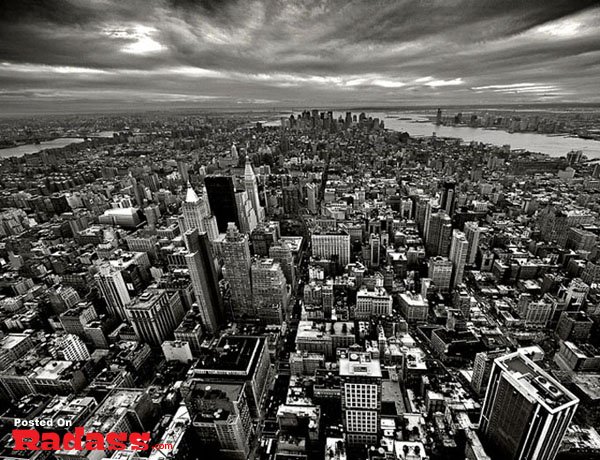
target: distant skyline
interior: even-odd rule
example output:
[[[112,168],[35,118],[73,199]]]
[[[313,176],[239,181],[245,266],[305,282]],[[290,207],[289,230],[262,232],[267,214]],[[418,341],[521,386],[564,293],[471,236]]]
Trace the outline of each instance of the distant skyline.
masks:
[[[170,109],[175,107],[218,108],[286,109],[308,107],[357,107],[580,103],[600,103],[600,7],[596,1],[516,0],[483,0],[361,1],[203,0],[4,0],[0,5],[0,115],[45,112],[79,112]]]

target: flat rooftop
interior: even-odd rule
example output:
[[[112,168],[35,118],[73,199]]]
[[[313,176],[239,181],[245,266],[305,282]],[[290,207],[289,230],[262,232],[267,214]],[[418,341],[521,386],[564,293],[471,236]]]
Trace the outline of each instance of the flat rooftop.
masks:
[[[11,333],[0,339],[0,349],[4,349],[9,350],[13,348],[30,337],[29,334],[21,333]]]
[[[223,371],[230,373],[234,372],[238,375],[249,375],[252,367],[256,362],[264,344],[264,338],[251,336],[222,336],[216,347],[204,355],[198,360],[193,369],[193,373],[199,375],[215,373],[218,374]]]
[[[373,359],[369,353],[351,351],[346,355],[340,355],[339,366],[340,376],[345,377],[366,377],[381,378],[382,376],[381,368],[379,359]]]
[[[524,396],[533,401],[542,404],[549,411],[554,412],[567,406],[575,404],[579,401],[573,394],[531,360],[520,353],[516,352],[496,359],[495,363],[503,370],[505,375]]]
[[[160,298],[167,290],[161,289],[148,289],[134,299],[131,304],[127,305],[126,309],[134,309],[149,310]]]
[[[590,399],[596,401],[600,401],[600,374],[594,373],[573,373],[572,380],[575,385],[577,385],[578,389],[586,395]]]

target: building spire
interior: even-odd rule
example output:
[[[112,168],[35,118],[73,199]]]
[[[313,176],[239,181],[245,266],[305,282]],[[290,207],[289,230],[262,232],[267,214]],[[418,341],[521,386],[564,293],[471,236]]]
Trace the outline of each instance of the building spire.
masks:
[[[254,180],[255,178],[255,173],[254,173],[250,159],[248,155],[246,155],[245,168],[245,179],[248,180]]]
[[[190,182],[188,180],[188,187],[186,197],[186,202],[191,203],[199,201],[199,197],[198,196],[194,190]]]

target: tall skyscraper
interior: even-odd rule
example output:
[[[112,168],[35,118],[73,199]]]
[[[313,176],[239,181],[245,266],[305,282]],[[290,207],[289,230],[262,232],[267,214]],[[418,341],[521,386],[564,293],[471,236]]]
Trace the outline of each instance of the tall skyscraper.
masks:
[[[296,185],[292,184],[282,188],[282,198],[283,210],[284,214],[294,216],[298,214],[300,210],[301,200],[302,202],[300,191]]]
[[[427,198],[423,204],[424,208],[423,213],[423,224],[422,229],[425,242],[429,240],[429,233],[432,219],[432,215],[439,210],[438,203],[437,201],[430,198]]]
[[[480,236],[482,232],[482,228],[480,228],[477,222],[466,222],[464,226],[464,232],[467,239],[469,245],[467,259],[467,264],[472,265],[474,264],[476,259]]]
[[[468,253],[468,242],[464,233],[457,230],[454,230],[453,232],[449,258],[453,265],[453,270],[452,287],[456,286],[462,283],[464,271]]]
[[[240,223],[240,230],[245,233],[251,233],[257,226],[257,218],[252,204],[249,198],[246,190],[235,191],[236,202],[238,214],[238,218]]]
[[[507,352],[501,349],[499,350],[485,351],[476,354],[473,366],[473,373],[471,381],[471,385],[472,387],[478,395],[483,396],[488,385],[492,368],[496,358],[504,356]]]
[[[318,186],[312,183],[308,183],[306,187],[307,191],[307,206],[309,210],[312,214],[317,214],[317,204]]]
[[[438,289],[442,292],[449,292],[451,284],[452,268],[453,268],[452,263],[445,257],[438,256],[430,259],[428,266],[428,276],[435,284]]]
[[[287,282],[294,290],[296,286],[296,268],[294,264],[294,257],[291,249],[289,245],[286,241],[281,240],[278,242],[273,244],[269,249],[269,257],[278,262],[285,276]]]
[[[187,266],[189,270],[196,303],[198,306],[202,321],[206,331],[210,333],[214,333],[218,331],[219,327],[224,321],[224,313],[218,283],[218,278],[212,258],[212,252],[206,232],[199,233],[197,229],[188,230],[184,235],[184,239],[188,252],[185,256]]]
[[[199,232],[206,232],[212,242],[218,235],[215,219],[211,214],[210,207],[206,198],[206,194],[203,194],[201,198],[197,195],[192,186],[188,182],[188,187],[185,201],[182,205],[183,217],[183,226],[182,233],[196,228]]]
[[[278,242],[281,236],[280,223],[276,221],[262,222],[250,235],[250,242],[251,240],[253,254],[261,256],[268,257],[270,248],[274,244]]]
[[[257,179],[251,164],[250,159],[246,157],[244,180],[245,188],[253,207],[259,223],[264,220],[264,210],[260,204],[258,188]]]
[[[209,175],[204,178],[210,208],[216,218],[219,233],[225,233],[229,222],[233,222],[239,228],[239,224],[238,214],[234,186],[232,177],[223,175]]]
[[[163,289],[149,288],[126,307],[126,311],[127,317],[132,325],[136,334],[140,340],[154,346],[160,346],[164,340],[171,338],[173,336],[173,332],[184,317],[184,311],[179,293],[175,292],[170,293]]]
[[[254,318],[256,311],[252,304],[251,261],[248,236],[239,232],[238,228],[234,223],[230,222],[227,228],[226,236],[221,246],[224,261],[223,276],[229,283],[231,291],[231,300],[234,317],[239,317],[245,314]]]
[[[288,293],[286,279],[280,264],[272,259],[255,259],[252,264],[251,268],[252,290],[252,298],[253,304],[257,311],[258,317],[271,324],[281,324],[287,311],[288,303]]]
[[[492,368],[480,419],[480,429],[486,450],[494,453],[495,458],[510,460],[551,460],[555,458],[565,433],[580,402],[574,395],[530,359],[518,351],[496,359]]]
[[[444,210],[431,215],[430,223],[429,223],[426,242],[426,248],[429,255],[434,256],[438,255],[443,256],[448,256],[452,237],[452,229],[451,220],[448,214]]]
[[[454,212],[454,208],[456,191],[456,182],[450,181],[444,182],[442,194],[441,207],[444,211],[450,215]]]
[[[350,445],[360,446],[369,445],[377,445],[377,441],[381,411],[381,388],[382,374],[379,360],[372,358],[370,353],[350,350],[346,353],[341,351],[339,361],[339,370],[342,387],[342,417],[347,436],[347,440]]]
[[[112,265],[102,265],[97,273],[94,277],[97,283],[101,293],[106,302],[108,313],[113,316],[123,319],[126,319],[125,306],[129,304],[131,300],[128,290],[120,270]]]
[[[369,265],[372,267],[377,267],[380,265],[381,249],[381,243],[380,238],[378,234],[371,234],[369,241],[369,248],[370,252]]]

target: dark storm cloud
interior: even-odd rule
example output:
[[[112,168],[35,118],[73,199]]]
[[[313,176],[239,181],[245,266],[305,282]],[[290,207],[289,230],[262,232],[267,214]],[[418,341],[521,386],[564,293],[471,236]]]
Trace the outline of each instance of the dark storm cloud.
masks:
[[[600,48],[600,10],[593,1],[541,0],[469,0],[377,1],[316,0],[294,1],[272,0],[5,0],[0,3],[0,105],[2,101],[63,100],[160,101],[184,98],[234,104],[240,101],[301,105],[317,100],[320,104],[364,102],[381,103],[533,102],[549,97],[567,101],[598,101],[600,89],[597,76]]]

